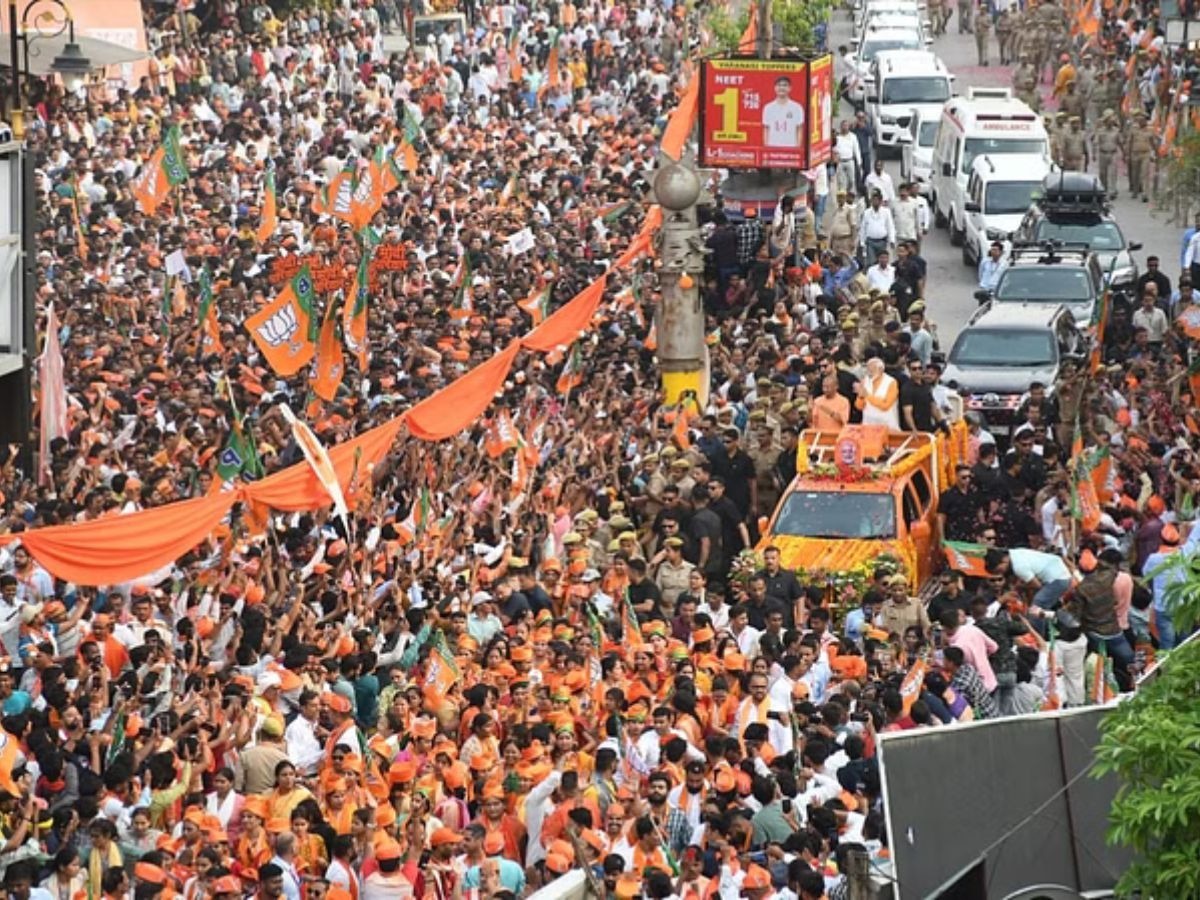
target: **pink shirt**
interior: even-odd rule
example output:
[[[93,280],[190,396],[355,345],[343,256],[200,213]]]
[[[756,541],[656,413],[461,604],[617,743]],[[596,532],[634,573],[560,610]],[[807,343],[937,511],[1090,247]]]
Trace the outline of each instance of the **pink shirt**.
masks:
[[[985,688],[990,693],[996,689],[997,681],[988,657],[998,649],[998,645],[981,630],[972,624],[963,624],[958,628],[953,636],[949,638],[949,645],[962,649],[966,661],[978,671]]]

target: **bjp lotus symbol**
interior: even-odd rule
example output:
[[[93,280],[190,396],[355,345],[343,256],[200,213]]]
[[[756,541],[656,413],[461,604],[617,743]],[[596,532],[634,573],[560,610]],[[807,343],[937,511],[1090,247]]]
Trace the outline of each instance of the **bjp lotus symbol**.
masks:
[[[288,303],[270,316],[257,327],[257,332],[264,341],[273,348],[287,345],[294,352],[298,352],[301,348],[301,342],[295,339],[299,331],[298,318],[294,304]]]

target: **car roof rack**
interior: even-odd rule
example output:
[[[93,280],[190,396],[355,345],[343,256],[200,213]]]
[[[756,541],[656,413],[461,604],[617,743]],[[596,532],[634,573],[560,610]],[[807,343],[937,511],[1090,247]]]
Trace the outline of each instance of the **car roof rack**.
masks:
[[[1109,204],[1106,190],[1098,177],[1086,173],[1060,170],[1047,175],[1043,180],[1040,195],[1036,197],[1036,204],[1048,214],[1072,215],[1103,215],[1109,211]]]
[[[1070,258],[1086,261],[1092,251],[1088,242],[1065,242],[1051,239],[1040,241],[1014,242],[1010,251],[1010,258],[1014,260],[1025,257],[1036,257],[1038,263],[1049,264],[1062,262]]]

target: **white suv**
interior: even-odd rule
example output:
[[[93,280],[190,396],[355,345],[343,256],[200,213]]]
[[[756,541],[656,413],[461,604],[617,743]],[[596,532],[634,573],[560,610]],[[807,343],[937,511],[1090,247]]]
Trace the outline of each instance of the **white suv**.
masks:
[[[1040,193],[1044,177],[1049,173],[1050,167],[1041,155],[983,155],[976,159],[968,183],[964,213],[965,235],[962,250],[963,264],[976,266],[994,240],[1001,242],[1007,251],[1011,234],[1018,229],[1036,194]]]
[[[912,118],[915,112],[923,119],[937,121],[945,102],[952,97],[954,77],[940,58],[927,50],[887,50],[877,54],[872,64],[866,92],[866,112],[874,130],[877,151],[900,148],[910,131]]]

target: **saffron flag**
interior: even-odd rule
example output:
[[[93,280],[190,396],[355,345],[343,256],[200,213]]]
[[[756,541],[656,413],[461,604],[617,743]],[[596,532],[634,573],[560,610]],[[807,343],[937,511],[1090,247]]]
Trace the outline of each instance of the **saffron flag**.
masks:
[[[273,234],[278,224],[275,178],[275,172],[273,167],[267,170],[264,192],[264,197],[262,213],[262,220],[256,232],[256,241],[260,244],[265,244]]]
[[[530,316],[534,327],[540,325],[549,314],[550,302],[553,289],[553,283],[548,283],[537,288],[525,299],[517,303],[518,307]]]
[[[49,480],[51,473],[49,448],[51,441],[68,433],[68,404],[64,373],[64,366],[59,335],[59,325],[53,301],[49,306],[43,350],[37,361],[39,384],[39,484]]]
[[[506,452],[519,446],[519,434],[510,414],[507,409],[502,408],[493,419],[489,428],[485,442],[485,450],[489,458],[496,459],[502,456]]]
[[[350,200],[350,212],[349,221],[356,231],[360,231],[368,226],[382,206],[385,190],[382,159],[377,155],[363,171],[354,186]]]
[[[545,82],[542,87],[543,91],[551,86],[558,87],[561,81],[559,50],[559,40],[556,38],[553,43],[547,59]]]
[[[298,419],[287,404],[282,404],[279,408],[291,427],[293,437],[299,446],[307,462],[332,502],[335,514],[342,519],[347,532],[349,534],[348,509],[336,471],[328,453],[306,423]]]
[[[162,143],[133,181],[132,188],[139,207],[146,215],[152,215],[171,190],[187,181],[188,172],[182,150],[178,126],[172,126],[167,132]]]
[[[499,196],[499,204],[501,208],[506,206],[516,197],[517,185],[517,176],[515,171],[509,178]]]
[[[443,632],[439,630],[428,658],[424,689],[426,695],[432,697],[442,697],[451,690],[460,677],[460,672],[453,655],[448,646]]]
[[[965,542],[945,541],[943,545],[943,550],[948,566],[958,572],[968,577],[981,578],[988,578],[988,573],[984,565],[987,547],[983,545]]]
[[[336,303],[331,303],[324,319],[318,340],[316,357],[310,385],[314,394],[329,403],[334,401],[343,376],[344,368],[344,360],[341,343],[337,330]]]
[[[245,322],[244,326],[273,370],[279,375],[285,377],[293,375],[310,362],[315,354],[316,348],[313,333],[315,302],[314,287],[309,269],[306,265],[283,289],[273,300]]]
[[[334,176],[326,187],[315,196],[312,202],[313,211],[321,215],[329,215],[352,224],[352,201],[355,185],[354,171],[347,166]]]
[[[370,255],[364,246],[350,291],[349,295],[343,309],[343,335],[347,348],[356,356],[360,371],[367,372],[369,357],[369,347],[367,335]]]
[[[524,73],[523,66],[521,62],[520,35],[520,29],[515,24],[510,30],[508,53],[510,61],[509,68],[510,81],[519,85],[523,79]]]
[[[474,312],[474,306],[472,294],[472,270],[469,252],[464,252],[455,279],[455,294],[450,312],[451,318],[458,319],[469,318]]]
[[[557,380],[556,387],[558,393],[566,395],[574,388],[583,384],[584,376],[582,355],[577,341],[568,354],[562,372]]]
[[[918,659],[910,669],[903,680],[899,690],[902,699],[904,715],[908,714],[913,704],[919,696],[923,686],[923,682],[927,669],[925,661]]]

